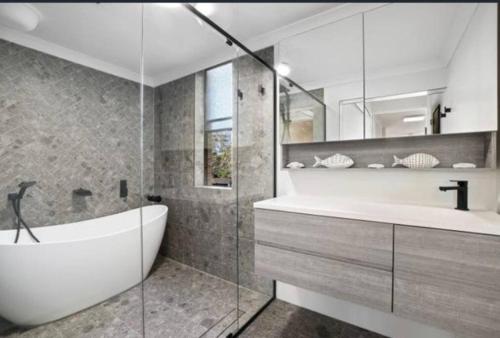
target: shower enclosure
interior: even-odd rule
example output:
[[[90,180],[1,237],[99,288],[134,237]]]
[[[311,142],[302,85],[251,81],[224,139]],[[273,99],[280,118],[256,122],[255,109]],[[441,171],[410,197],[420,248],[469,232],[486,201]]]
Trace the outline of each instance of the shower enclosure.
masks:
[[[46,4],[17,4],[21,10],[31,11],[43,19],[34,30],[21,31],[15,27],[0,28],[0,183],[4,201],[0,208],[0,300],[0,323],[0,336],[101,337],[225,337],[238,332],[274,297],[274,282],[254,273],[253,202],[275,196],[275,116],[277,77],[272,68],[274,52],[272,47],[252,52],[191,5],[168,4]],[[20,234],[16,244],[17,226]]]

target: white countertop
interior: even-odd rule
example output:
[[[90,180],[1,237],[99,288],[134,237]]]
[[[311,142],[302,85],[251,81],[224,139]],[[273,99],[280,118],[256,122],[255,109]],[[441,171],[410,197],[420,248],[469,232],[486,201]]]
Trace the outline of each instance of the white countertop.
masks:
[[[461,211],[449,208],[390,203],[360,201],[349,199],[334,198],[303,195],[291,195],[261,201],[254,203],[254,208],[324,216],[336,217],[379,222],[415,226],[458,231],[494,235],[500,235],[500,215],[491,211]]]

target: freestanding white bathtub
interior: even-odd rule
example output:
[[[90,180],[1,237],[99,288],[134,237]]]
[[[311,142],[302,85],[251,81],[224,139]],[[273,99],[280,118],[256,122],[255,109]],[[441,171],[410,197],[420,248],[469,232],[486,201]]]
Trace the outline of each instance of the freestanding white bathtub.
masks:
[[[53,321],[94,305],[122,292],[141,282],[141,235],[140,208],[113,215],[70,224],[35,228],[31,229],[42,243],[35,243],[23,229],[18,244],[14,244],[15,230],[0,231],[0,316],[18,325],[25,326],[37,325]],[[162,205],[142,207],[143,221],[143,277],[147,277],[159,249],[165,228],[168,208]]]

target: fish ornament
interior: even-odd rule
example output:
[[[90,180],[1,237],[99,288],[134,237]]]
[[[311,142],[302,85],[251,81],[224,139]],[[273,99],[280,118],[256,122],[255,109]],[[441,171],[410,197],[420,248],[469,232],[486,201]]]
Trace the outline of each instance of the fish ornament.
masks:
[[[354,163],[354,161],[349,157],[345,155],[340,154],[336,154],[323,160],[317,156],[314,156],[315,161],[316,161],[313,167],[317,167],[321,166],[329,168],[347,168],[351,167]]]
[[[394,155],[394,163],[391,165],[394,167],[400,165],[413,169],[419,169],[432,168],[436,166],[440,163],[438,159],[430,154],[422,153],[415,153],[403,159],[401,159]]]
[[[455,169],[467,169],[476,168],[476,165],[473,163],[456,163],[451,166]]]
[[[288,164],[287,163],[286,167],[292,169],[298,169],[303,168],[306,166],[302,163],[298,162],[292,162]]]

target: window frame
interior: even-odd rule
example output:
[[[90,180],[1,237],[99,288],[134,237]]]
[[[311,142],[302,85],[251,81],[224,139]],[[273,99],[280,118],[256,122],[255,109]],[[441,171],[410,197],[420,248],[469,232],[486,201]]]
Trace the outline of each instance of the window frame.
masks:
[[[203,111],[204,118],[203,127],[203,146],[204,150],[203,159],[203,187],[226,189],[231,189],[233,185],[233,166],[234,162],[233,151],[234,127],[234,90],[233,92],[234,84],[234,64],[232,60],[229,60],[218,64],[203,70]],[[231,63],[231,81],[233,85],[231,92],[232,99],[231,108],[231,116],[227,117],[208,119],[207,101],[208,97],[207,92],[208,85],[207,84],[207,73],[211,70],[227,65]],[[231,149],[231,174],[230,183],[227,185],[208,185],[208,166],[207,162],[208,148],[206,148],[208,143],[208,136],[212,133],[223,132],[225,131],[230,131],[231,137],[230,147]],[[227,121],[232,120],[231,127],[209,129],[210,123]]]

